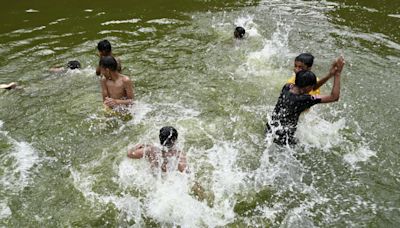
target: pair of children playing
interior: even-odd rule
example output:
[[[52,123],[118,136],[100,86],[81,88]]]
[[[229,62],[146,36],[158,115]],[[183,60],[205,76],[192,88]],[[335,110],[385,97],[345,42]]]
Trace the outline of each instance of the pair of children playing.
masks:
[[[327,75],[319,80],[318,81],[311,69],[314,57],[310,54],[304,53],[295,58],[294,67],[295,76],[289,79],[288,83],[283,86],[282,90],[274,109],[271,120],[266,125],[266,133],[273,135],[275,143],[279,145],[293,145],[297,143],[297,140],[294,136],[300,114],[316,104],[323,103],[329,103],[338,101],[340,94],[340,78],[345,62],[342,56],[337,59],[333,62]],[[320,95],[319,88],[328,81],[332,76],[334,79],[333,86],[330,95]]]

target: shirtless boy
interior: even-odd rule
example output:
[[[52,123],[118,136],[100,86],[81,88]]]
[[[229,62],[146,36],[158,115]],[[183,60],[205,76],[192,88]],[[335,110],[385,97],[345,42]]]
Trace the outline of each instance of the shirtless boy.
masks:
[[[152,145],[139,144],[129,150],[127,156],[133,159],[140,159],[144,157],[149,160],[152,168],[161,168],[161,172],[165,172],[178,169],[181,172],[187,171],[187,161],[186,156],[183,152],[176,148],[176,142],[178,137],[178,133],[176,129],[170,126],[167,126],[160,129],[159,140],[160,138],[161,150],[159,147]]]
[[[102,57],[109,56],[113,56],[111,44],[108,40],[103,40],[99,42],[97,46],[98,51],[98,55],[101,60]],[[117,62],[117,70],[120,74],[121,72],[121,62],[119,58],[115,58]],[[99,65],[96,69],[96,75],[100,75],[101,74],[100,67],[100,63]]]
[[[126,107],[132,104],[134,97],[134,93],[133,84],[131,80],[127,76],[120,74],[117,70],[117,61],[111,56],[106,56],[101,58],[100,63],[100,73],[104,76],[101,80],[103,103],[107,108],[115,109],[119,107]]]

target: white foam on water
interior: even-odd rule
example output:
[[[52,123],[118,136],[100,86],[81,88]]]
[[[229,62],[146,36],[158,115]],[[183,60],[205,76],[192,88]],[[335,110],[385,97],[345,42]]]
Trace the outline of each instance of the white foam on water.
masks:
[[[334,122],[330,122],[322,118],[318,115],[317,111],[317,107],[312,107],[309,111],[305,112],[300,116],[295,135],[299,140],[301,144],[321,149],[324,151],[328,151],[334,146],[340,145],[344,140],[341,135],[340,131],[346,128],[346,122],[344,118],[340,118],[340,119]]]
[[[389,17],[400,18],[400,14],[388,14]]]
[[[246,16],[240,17],[236,19],[234,23],[235,27],[240,26],[244,28],[246,33],[249,37],[260,36],[261,36],[258,31],[258,26],[253,20],[254,16],[252,15],[248,15]]]
[[[93,9],[85,9],[84,12],[93,12]]]
[[[158,24],[162,25],[173,24],[181,24],[182,22],[178,20],[174,19],[164,18],[160,18],[162,19],[155,19],[147,21],[147,23]]]
[[[39,10],[31,9],[27,9],[29,10],[25,10],[25,12],[30,13],[35,13],[39,12]]]
[[[55,51],[48,49],[43,49],[45,50],[40,50],[34,53],[34,55],[39,56],[44,56],[51,55],[55,53]]]
[[[29,33],[33,33],[31,32],[42,30],[46,28],[46,26],[38,26],[40,27],[36,27],[31,29],[21,29],[13,31],[12,33],[22,34]]]
[[[149,163],[146,159],[140,159],[134,160],[126,158],[118,165],[118,177],[119,177],[118,181],[122,187],[127,188],[132,187],[136,187],[140,189],[145,190],[147,186],[151,186],[155,184],[156,180],[151,174],[152,172]]]
[[[7,139],[12,145],[12,149],[7,154],[3,154],[1,161],[3,163],[9,163],[10,165],[4,168],[4,173],[1,179],[1,184],[3,187],[12,191],[18,192],[30,184],[32,174],[31,172],[33,167],[41,161],[38,154],[32,146],[28,143],[23,141],[19,142],[12,138],[8,136],[8,132],[0,131],[0,134],[4,135]],[[2,121],[1,126],[2,128],[3,123]]]
[[[144,33],[152,33],[157,31],[155,28],[151,27],[141,27],[143,28],[139,28],[138,31]]]
[[[123,24],[130,23],[134,24],[139,22],[140,20],[141,22],[141,19],[133,18],[134,19],[122,20],[114,20],[101,23],[101,25],[106,26],[106,25],[117,24]]]
[[[12,215],[12,211],[11,210],[8,206],[6,202],[0,202],[0,220],[3,219],[10,217]]]
[[[120,30],[103,30],[98,33],[99,34],[104,34],[117,33],[130,34],[128,35],[138,36],[139,34],[140,33],[130,31]]]
[[[275,74],[287,61],[290,52],[289,49],[289,32],[291,28],[287,25],[285,25],[278,23],[277,29],[272,35],[270,39],[263,39],[264,44],[262,49],[257,51],[250,52],[247,56],[246,63],[238,69],[246,73],[246,75],[255,75],[272,78],[274,80],[269,80],[273,84],[279,82],[280,84],[282,79]],[[244,67],[244,70],[240,69]]]
[[[49,23],[49,25],[54,25],[59,23],[60,22],[67,20],[67,18],[62,18],[58,19],[54,21]]]
[[[133,118],[130,122],[130,123],[137,124],[143,121],[148,113],[152,111],[155,108],[150,104],[149,104],[139,101],[135,101],[132,107],[131,109],[130,107],[130,113],[132,114]]]
[[[213,146],[211,149],[207,151],[209,161],[213,166],[215,171],[214,171],[212,180],[213,186],[213,191],[217,200],[226,200],[226,196],[232,196],[239,190],[245,176],[245,173],[241,172],[236,165],[237,158],[238,154],[238,149],[233,147],[233,145],[228,142],[222,142]]]
[[[177,172],[172,172],[167,175],[164,180],[158,181],[154,187],[153,191],[149,193],[147,200],[146,207],[148,215],[162,224],[169,225],[187,227],[214,227],[219,223],[215,216],[205,202],[201,202],[189,194],[190,190],[190,182],[188,182],[188,178],[184,174]]]
[[[376,156],[376,152],[371,150],[366,146],[361,146],[361,147],[352,152],[350,152],[344,155],[343,158],[346,162],[350,164],[353,168],[357,169],[358,168],[357,163],[361,162],[365,162],[369,160],[371,157],[375,157]]]

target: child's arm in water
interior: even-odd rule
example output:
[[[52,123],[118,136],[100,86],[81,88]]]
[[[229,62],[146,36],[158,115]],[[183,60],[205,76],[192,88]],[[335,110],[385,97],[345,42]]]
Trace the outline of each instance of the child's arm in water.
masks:
[[[135,159],[139,159],[143,157],[144,153],[144,151],[143,151],[145,147],[144,144],[138,144],[132,148],[128,150],[128,152],[127,156],[130,158]]]
[[[335,60],[331,65],[331,67],[327,75],[321,79],[316,82],[318,83],[314,86],[313,90],[317,90],[318,89],[327,82],[330,78],[334,76],[337,69],[336,70],[337,66],[337,63],[339,59]]]
[[[343,69],[345,62],[343,57],[341,57],[337,60],[336,65],[336,71],[334,77],[334,81],[331,93],[330,95],[322,96],[318,97],[321,99],[321,103],[329,103],[338,101],[340,96],[340,81],[341,73]]]
[[[182,151],[179,157],[178,170],[181,172],[185,172],[183,171],[189,172],[189,170],[187,168],[187,160],[186,156]]]

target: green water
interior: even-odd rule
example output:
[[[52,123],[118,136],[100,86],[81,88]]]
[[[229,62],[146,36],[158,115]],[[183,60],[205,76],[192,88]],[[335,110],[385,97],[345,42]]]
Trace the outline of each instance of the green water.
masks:
[[[400,3],[394,0],[376,1],[195,1],[132,1],[119,0],[111,2],[52,1],[8,2],[1,16],[0,37],[0,83],[15,81],[24,88],[13,91],[0,91],[0,227],[318,227],[397,227],[400,222],[400,197],[399,120],[400,95],[395,91],[400,83],[398,74],[400,67]],[[313,71],[320,76],[327,72],[330,62],[342,52],[347,62],[342,79],[341,99],[338,103],[316,107],[301,118],[297,134],[301,142],[295,150],[277,148],[265,142],[263,133],[265,122],[274,107],[281,87],[290,76],[294,57],[305,50],[316,56]],[[122,60],[123,72],[135,82],[135,97],[134,118],[129,121],[106,117],[102,109],[99,80],[95,75],[97,41],[110,39],[115,54]],[[175,126],[179,133],[179,145],[188,155],[191,173],[187,175],[172,173],[167,176],[151,175],[147,162],[129,160],[126,156],[127,149],[139,142],[158,143],[158,130],[165,125]],[[83,70],[52,75],[46,70],[51,66],[63,64],[72,59],[80,60]],[[239,42],[232,39],[234,25],[243,25],[249,37]],[[190,189],[196,180],[205,190],[205,200],[199,200]],[[329,82],[321,91],[328,94],[331,87]]]

